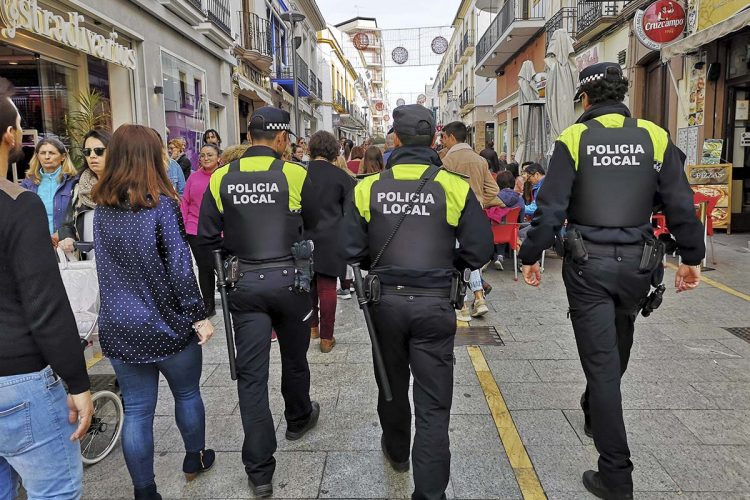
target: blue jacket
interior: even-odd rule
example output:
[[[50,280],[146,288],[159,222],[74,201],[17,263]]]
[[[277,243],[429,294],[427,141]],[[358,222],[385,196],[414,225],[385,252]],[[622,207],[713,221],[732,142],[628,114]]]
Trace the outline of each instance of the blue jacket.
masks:
[[[537,209],[537,196],[540,189],[543,184],[545,177],[542,177],[532,188],[532,202],[528,205],[525,206],[525,215],[533,217]]]
[[[162,194],[157,207],[135,211],[109,206],[99,206],[95,209],[94,226],[94,237],[101,303],[99,314],[100,343],[105,356],[131,363],[148,363],[162,360],[181,351],[197,338],[191,324],[207,316],[193,270],[191,250],[188,246],[178,203]]]
[[[54,199],[53,218],[54,232],[56,232],[65,221],[66,214],[71,203],[74,189],[79,179],[79,176],[72,176],[65,174],[55,193]],[[20,186],[37,194],[39,186],[33,182],[31,178],[24,178]]]
[[[182,196],[185,188],[186,182],[184,174],[181,167],[178,162],[172,159],[169,160],[168,175],[171,182],[180,196]]]

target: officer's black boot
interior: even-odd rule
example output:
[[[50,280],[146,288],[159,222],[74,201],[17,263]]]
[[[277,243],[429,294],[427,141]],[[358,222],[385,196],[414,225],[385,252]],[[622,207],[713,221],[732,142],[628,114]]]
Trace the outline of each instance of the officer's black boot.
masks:
[[[273,487],[272,483],[269,483],[261,485],[256,485],[248,478],[248,482],[254,496],[258,498],[270,498],[273,494]]]
[[[580,404],[582,409],[584,413],[584,432],[587,437],[593,438],[593,434],[591,426],[591,420],[588,406],[588,402],[586,397],[586,393],[584,392],[581,397]]]
[[[623,490],[614,490],[605,485],[600,473],[592,470],[589,470],[583,473],[582,482],[588,491],[599,498],[607,500],[632,500],[633,498],[632,485],[627,491]]]
[[[157,488],[155,484],[142,488],[134,488],[134,500],[162,500],[162,496],[157,492]]]

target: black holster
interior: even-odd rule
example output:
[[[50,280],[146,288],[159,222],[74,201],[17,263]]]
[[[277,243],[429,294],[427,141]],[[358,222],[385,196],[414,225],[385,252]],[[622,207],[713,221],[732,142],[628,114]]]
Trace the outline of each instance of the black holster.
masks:
[[[639,271],[643,273],[655,271],[662,263],[665,253],[665,244],[661,241],[653,238],[648,240],[644,244],[644,248],[639,267]]]
[[[374,274],[369,274],[364,277],[364,293],[367,300],[369,304],[379,304],[381,297],[381,285],[380,280],[378,276]]]
[[[291,250],[294,263],[295,271],[294,287],[297,292],[310,292],[312,279],[314,271],[313,266],[313,253],[314,245],[312,240],[305,240],[303,241],[294,243]]]
[[[471,271],[470,269],[465,269],[463,273],[456,271],[452,274],[450,293],[450,302],[453,307],[458,310],[462,309],[464,305],[467,286],[470,279]]]
[[[234,288],[240,277],[239,260],[237,256],[231,256],[224,260],[223,265],[224,269],[225,281],[227,288]]]
[[[588,255],[584,241],[579,230],[575,228],[570,228],[566,231],[566,235],[564,239],[564,252],[565,256],[570,258],[573,262],[579,265],[585,263],[588,259]]]

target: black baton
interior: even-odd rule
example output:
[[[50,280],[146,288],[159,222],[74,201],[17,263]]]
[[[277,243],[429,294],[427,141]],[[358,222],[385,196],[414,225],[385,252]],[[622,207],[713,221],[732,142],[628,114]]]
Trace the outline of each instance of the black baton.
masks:
[[[214,265],[217,276],[217,286],[221,298],[224,322],[228,351],[230,375],[232,380],[237,380],[234,342],[232,325],[226,286],[226,280],[223,263],[222,254],[220,249],[213,250],[214,261]]]
[[[371,314],[369,302],[364,293],[364,286],[361,271],[358,264],[351,264],[354,275],[354,284],[358,302],[360,308],[363,312],[367,329],[371,340],[375,370],[381,382],[381,388],[383,393],[384,399],[388,402],[392,401],[392,394],[388,378],[374,325]]]

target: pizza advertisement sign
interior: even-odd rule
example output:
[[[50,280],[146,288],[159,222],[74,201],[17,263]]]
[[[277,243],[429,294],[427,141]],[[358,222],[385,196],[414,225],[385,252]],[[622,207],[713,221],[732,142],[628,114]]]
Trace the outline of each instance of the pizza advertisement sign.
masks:
[[[731,206],[732,164],[726,164],[716,165],[712,164],[704,165],[687,166],[687,172],[688,180],[693,191],[712,198],[717,198],[716,205],[711,214],[714,229],[715,228],[729,229],[731,222]]]
[[[659,50],[665,45],[676,40],[683,35],[686,25],[686,17],[684,9],[678,2],[671,0],[658,0],[646,9],[636,11],[633,28],[637,38],[643,45],[654,50]]]

